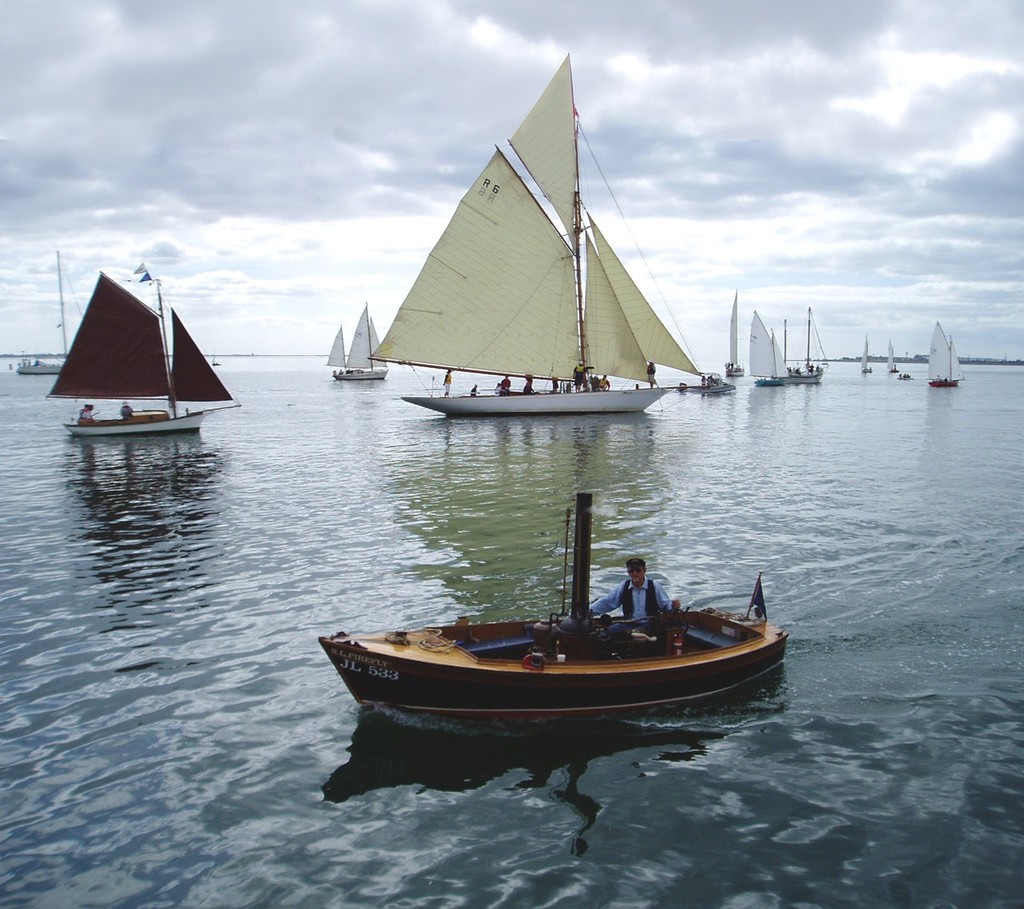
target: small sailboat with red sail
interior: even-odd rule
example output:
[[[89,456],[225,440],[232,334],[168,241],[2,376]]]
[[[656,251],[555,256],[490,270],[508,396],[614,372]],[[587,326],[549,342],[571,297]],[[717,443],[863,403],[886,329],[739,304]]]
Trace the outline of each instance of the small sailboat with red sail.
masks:
[[[206,414],[222,408],[194,409],[183,406],[182,402],[230,402],[227,407],[240,406],[223,384],[174,311],[170,311],[172,344],[168,344],[164,307],[159,280],[153,280],[141,265],[142,281],[154,283],[158,305],[155,311],[106,275],[101,273],[63,368],[48,397],[121,401],[117,414],[107,418],[87,404],[80,418],[64,425],[73,436],[131,435],[198,431]],[[134,409],[128,401],[166,399],[167,409]]]

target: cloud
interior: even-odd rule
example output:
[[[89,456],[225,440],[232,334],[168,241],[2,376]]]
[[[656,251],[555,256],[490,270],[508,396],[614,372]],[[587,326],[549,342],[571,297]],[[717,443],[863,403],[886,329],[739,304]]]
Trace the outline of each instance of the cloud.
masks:
[[[828,353],[856,355],[866,334],[898,327],[897,349],[923,351],[936,317],[957,336],[959,350],[1024,357],[1019,230],[1022,201],[1022,23],[1012,0],[896,0],[835,5],[803,0],[766,4],[757,0],[564,3],[379,0],[142,4],[118,0],[16,1],[6,6],[0,56],[0,300],[10,352],[53,350],[54,249],[62,250],[77,298],[87,298],[99,270],[131,270],[142,258],[163,279],[202,345],[218,351],[325,353],[340,320],[352,324],[367,299],[385,328],[457,202],[492,151],[512,133],[567,52],[572,53],[581,125],[600,166],[588,161],[584,175],[603,228],[644,250],[629,260],[641,284],[671,312],[700,365],[718,368],[733,290],[748,308],[796,320],[812,305]]]

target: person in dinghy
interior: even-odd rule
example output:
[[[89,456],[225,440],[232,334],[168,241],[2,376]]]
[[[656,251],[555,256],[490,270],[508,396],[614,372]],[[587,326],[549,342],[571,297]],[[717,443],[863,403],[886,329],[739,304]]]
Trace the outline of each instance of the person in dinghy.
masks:
[[[600,623],[606,625],[606,631],[611,639],[621,639],[635,633],[652,636],[655,630],[653,623],[657,616],[679,611],[681,605],[679,599],[669,597],[661,583],[646,576],[646,562],[642,558],[632,557],[625,562],[628,579],[618,584],[606,595],[593,603],[590,608],[593,615],[606,617]],[[620,607],[625,621],[613,622],[607,614]]]

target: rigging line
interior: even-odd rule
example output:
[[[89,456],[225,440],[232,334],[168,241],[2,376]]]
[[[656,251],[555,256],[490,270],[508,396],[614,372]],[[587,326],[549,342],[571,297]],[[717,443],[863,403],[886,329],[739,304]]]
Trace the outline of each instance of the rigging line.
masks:
[[[684,351],[692,363],[696,364],[696,358],[692,352],[679,324],[649,264],[632,231],[614,192],[577,118],[577,124],[578,134],[582,137],[592,161],[597,170],[613,204],[623,223],[636,251],[647,270],[648,275],[656,290],[665,310],[668,314],[673,324]]]

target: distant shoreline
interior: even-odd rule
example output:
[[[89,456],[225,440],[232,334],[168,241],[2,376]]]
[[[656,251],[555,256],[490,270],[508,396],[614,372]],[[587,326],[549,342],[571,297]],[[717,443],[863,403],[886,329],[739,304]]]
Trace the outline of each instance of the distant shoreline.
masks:
[[[978,357],[966,357],[958,354],[958,359],[961,365],[973,365],[1024,366],[1024,360],[1001,359]],[[894,363],[928,365],[928,356],[919,354],[912,357],[894,357]],[[869,356],[866,361],[870,364],[884,364],[888,363],[888,358],[883,356]],[[861,362],[861,357],[843,357],[831,359],[826,362],[844,362],[857,363]]]
[[[248,353],[222,354],[218,353],[216,358],[292,358],[299,357],[326,360],[328,354],[262,354]],[[959,356],[960,365],[1024,366],[1024,360],[1019,360]],[[0,359],[62,360],[65,356],[55,353],[23,353],[15,354],[5,353],[0,355]],[[894,363],[927,365],[929,358],[925,355],[918,354],[911,357],[894,357]],[[861,357],[826,358],[823,362],[852,363],[860,363]],[[868,356],[868,364],[887,364],[887,356]]]

